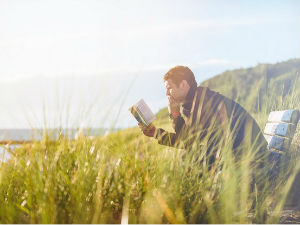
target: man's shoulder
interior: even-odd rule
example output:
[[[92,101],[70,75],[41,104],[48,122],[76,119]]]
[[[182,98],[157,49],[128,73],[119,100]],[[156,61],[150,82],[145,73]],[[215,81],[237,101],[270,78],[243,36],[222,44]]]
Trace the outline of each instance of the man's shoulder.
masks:
[[[204,95],[206,100],[211,99],[216,102],[225,102],[223,103],[231,108],[238,109],[243,108],[239,103],[232,99],[218,92],[213,90],[208,87],[204,86],[198,86],[196,90],[197,91],[199,96],[203,96]]]
[[[201,95],[204,94],[209,97],[214,97],[212,96],[218,97],[222,97],[226,98],[227,97],[223,95],[218,92],[213,90],[208,87],[204,86],[199,86],[196,88],[196,92]]]

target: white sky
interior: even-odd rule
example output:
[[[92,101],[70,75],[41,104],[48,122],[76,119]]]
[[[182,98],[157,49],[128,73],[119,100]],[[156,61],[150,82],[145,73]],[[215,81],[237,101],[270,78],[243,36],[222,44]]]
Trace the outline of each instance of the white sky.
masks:
[[[142,97],[150,104],[155,112],[166,104],[161,76],[172,66],[180,64],[189,66],[194,72],[199,82],[224,70],[252,66],[258,63],[271,63],[300,57],[300,1],[296,0],[278,1],[274,0],[262,1],[257,0],[249,1],[236,0],[220,1],[211,0],[201,1],[154,1],[78,0],[51,0],[47,1],[27,0],[0,0],[0,87],[3,87],[0,102],[4,109],[0,114],[1,127],[25,127],[28,123],[23,119],[24,111],[20,103],[29,106],[26,112],[41,115],[42,104],[47,100],[55,102],[54,91],[61,88],[59,99],[78,94],[83,100],[84,104],[91,104],[89,95],[101,96],[105,100],[97,102],[96,111],[103,111],[103,105],[109,107],[111,100],[122,94],[135,75],[140,75],[127,100],[122,111],[122,118],[118,126],[129,126],[135,123],[125,109]],[[47,78],[52,78],[64,86],[58,87]],[[55,114],[56,109],[49,105],[48,114]],[[84,106],[75,99],[74,104]],[[76,115],[77,109],[69,109]],[[70,87],[77,82],[76,88]]]

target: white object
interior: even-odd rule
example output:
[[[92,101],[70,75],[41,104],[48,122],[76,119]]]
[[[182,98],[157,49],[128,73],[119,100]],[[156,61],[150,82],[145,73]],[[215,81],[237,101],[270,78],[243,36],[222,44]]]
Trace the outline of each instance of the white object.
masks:
[[[297,110],[285,110],[283,111],[274,111],[269,114],[268,121],[271,122],[280,122],[293,123],[297,123],[299,119],[299,111]]]
[[[136,119],[137,121],[142,123],[147,126],[155,120],[155,116],[149,107],[145,102],[143,99],[140,99],[136,104],[129,108],[130,111]]]
[[[283,123],[267,123],[265,127],[264,132],[266,134],[272,135],[276,135],[280,136],[287,137],[293,136],[294,132],[294,130],[295,126],[293,124]]]

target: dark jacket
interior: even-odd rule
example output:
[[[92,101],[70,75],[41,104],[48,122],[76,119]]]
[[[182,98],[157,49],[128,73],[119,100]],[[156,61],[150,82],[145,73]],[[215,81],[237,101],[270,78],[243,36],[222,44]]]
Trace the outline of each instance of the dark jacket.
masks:
[[[206,145],[208,153],[219,144],[225,145],[225,141],[235,153],[241,152],[244,148],[261,149],[266,149],[267,143],[257,123],[252,117],[244,108],[234,101],[224,96],[217,92],[213,91],[206,87],[200,86],[194,89],[190,89],[184,102],[181,107],[181,115],[172,120],[175,133],[171,133],[159,128],[156,136],[159,144],[180,148],[183,148],[188,150],[194,147],[199,147],[199,145]]]

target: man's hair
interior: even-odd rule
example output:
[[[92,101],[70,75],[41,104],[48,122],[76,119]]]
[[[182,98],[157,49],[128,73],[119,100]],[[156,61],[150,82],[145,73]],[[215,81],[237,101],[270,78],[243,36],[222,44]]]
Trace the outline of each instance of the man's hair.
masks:
[[[190,87],[191,88],[195,88],[197,87],[197,83],[195,79],[195,77],[193,73],[188,67],[184,66],[176,66],[172,68],[164,75],[164,81],[168,80],[169,79],[171,80],[178,86],[182,80],[186,80]]]

